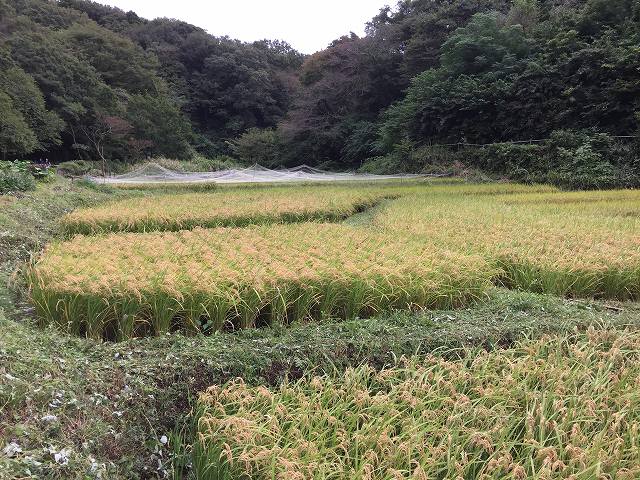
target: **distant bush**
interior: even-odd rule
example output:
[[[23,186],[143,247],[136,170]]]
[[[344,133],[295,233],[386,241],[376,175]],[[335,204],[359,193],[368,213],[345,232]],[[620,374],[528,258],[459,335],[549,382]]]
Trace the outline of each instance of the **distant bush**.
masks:
[[[79,177],[84,176],[90,173],[97,166],[92,162],[81,160],[74,160],[61,163],[56,167],[58,173],[64,176],[69,177]]]
[[[435,174],[449,176],[462,176],[467,177],[472,174],[476,178],[480,172],[475,168],[471,168],[463,161],[466,157],[465,152],[455,150],[447,147],[437,146],[427,146],[415,147],[407,141],[401,149],[396,149],[389,155],[375,157],[367,160],[359,170],[364,173],[381,174],[412,173]]]
[[[0,161],[0,194],[33,190],[36,185],[36,181],[30,170],[30,165],[28,161]]]
[[[241,162],[247,165],[256,164],[267,167],[279,166],[282,162],[280,156],[282,140],[276,130],[252,128],[247,131],[231,142],[229,144],[234,155],[238,157]]]
[[[197,155],[191,160],[185,163],[191,167],[191,171],[216,171],[230,169],[234,168],[238,166],[237,162],[232,157],[225,155],[219,155],[212,158]]]
[[[197,172],[203,172],[216,171],[234,168],[238,166],[234,159],[224,155],[220,155],[213,158],[209,158],[201,155],[197,155],[189,160],[179,160],[166,158],[162,157],[149,159],[144,162],[140,163],[131,164],[124,173],[140,169],[143,165],[156,164],[169,170],[182,173]]]
[[[543,142],[529,144],[519,143],[500,143],[483,146],[460,146],[454,147],[432,146],[413,147],[409,141],[402,141],[386,156],[372,158],[364,164],[362,171],[381,174],[403,172],[444,173],[459,175],[469,170],[481,171],[491,176],[527,183],[550,183],[564,188],[575,189],[629,188],[640,186],[640,143],[621,141],[607,134],[590,131],[559,130],[552,132],[549,139]]]

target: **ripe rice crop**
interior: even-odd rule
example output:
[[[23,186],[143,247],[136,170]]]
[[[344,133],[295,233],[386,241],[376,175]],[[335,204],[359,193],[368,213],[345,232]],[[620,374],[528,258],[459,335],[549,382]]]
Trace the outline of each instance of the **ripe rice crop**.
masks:
[[[276,188],[235,188],[206,193],[165,194],[124,200],[97,207],[77,210],[62,218],[62,227],[67,235],[119,232],[177,231],[193,228],[197,226],[210,228],[224,226],[244,227],[251,224],[300,222],[313,220],[334,221],[342,219],[374,205],[383,199],[399,196],[395,188],[280,187]]]
[[[509,287],[568,296],[612,298],[623,300],[640,298],[640,197],[636,192],[620,191],[619,192],[541,193],[526,195],[468,196],[452,195],[410,195],[394,201],[374,218],[374,227],[396,234],[401,233],[432,244],[437,248],[445,248],[466,253],[471,252],[481,255],[500,272],[496,281]]]
[[[69,241],[50,245],[28,272],[32,300],[42,323],[52,323],[67,331],[96,338],[128,338],[135,335],[160,334],[177,329],[194,332],[207,332],[325,317],[351,318],[357,316],[370,316],[382,311],[436,307],[448,308],[464,304],[485,290],[493,273],[482,258],[429,247],[424,243],[341,225],[301,224],[256,226],[247,228],[196,229],[189,231],[140,234],[116,234],[94,237],[77,236]]]
[[[80,231],[194,229],[193,233],[114,234],[92,238],[79,237],[50,246],[28,272],[32,298],[42,323],[54,323],[67,331],[94,337],[119,338],[178,330],[204,332],[334,316],[348,318],[390,310],[460,305],[479,294],[490,281],[510,288],[575,297],[640,299],[640,194],[634,191],[565,193],[546,186],[494,185],[459,185],[360,187],[289,187],[254,189],[231,189],[220,193],[149,197],[76,212],[65,219],[69,232]],[[356,226],[317,224],[267,225],[307,219],[338,219],[385,199],[394,197]],[[268,223],[259,227],[204,230],[195,226],[208,223],[240,225]]]
[[[589,331],[580,335],[523,342],[508,350],[467,352],[460,361],[431,356],[403,361],[397,366],[379,371],[363,367],[325,377],[307,378],[272,389],[249,386],[239,380],[221,387],[212,387],[200,397],[199,437],[194,447],[194,472],[201,479],[301,480],[306,479],[365,480],[412,479],[587,479],[606,478],[624,480],[640,479],[640,333],[636,331]]]

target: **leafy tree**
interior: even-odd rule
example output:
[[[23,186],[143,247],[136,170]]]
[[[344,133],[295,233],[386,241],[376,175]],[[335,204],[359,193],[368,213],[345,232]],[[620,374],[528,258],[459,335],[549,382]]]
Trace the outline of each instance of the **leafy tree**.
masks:
[[[6,70],[0,80],[0,88],[11,98],[13,106],[22,117],[37,140],[32,149],[26,149],[21,153],[30,153],[35,150],[43,151],[52,146],[60,144],[60,139],[59,135],[64,125],[61,119],[53,112],[46,109],[45,102],[42,94],[32,77],[18,67],[11,67]]]
[[[537,0],[514,0],[506,19],[508,25],[521,25],[525,33],[529,33],[538,23],[540,19],[540,8]]]
[[[132,93],[155,92],[157,83],[160,79],[155,75],[159,65],[154,55],[149,55],[127,38],[116,34],[91,22],[73,24],[61,34],[61,38],[73,52],[85,59],[98,73],[103,81],[111,87],[120,88]]]
[[[529,46],[521,25],[506,25],[504,17],[496,12],[487,14],[477,14],[473,16],[469,24],[456,30],[446,41],[442,46],[441,63],[443,68],[453,75],[462,74],[476,74],[489,70],[508,56],[515,58],[521,58],[528,54]]]
[[[127,117],[133,127],[134,137],[129,142],[131,147],[137,152],[146,151],[151,155],[165,156],[170,158],[185,159],[191,157],[191,149],[189,143],[192,134],[190,125],[178,108],[166,95],[137,94],[131,97],[128,103],[127,112]]]
[[[0,76],[0,93],[2,97],[0,111],[0,151],[5,159],[8,153],[22,156],[37,150],[42,151],[53,145],[57,145],[60,141],[59,134],[63,126],[61,119],[54,113],[47,110],[43,96],[33,78],[15,64],[11,58],[8,51],[0,47],[0,67],[4,73]]]
[[[281,140],[277,132],[273,129],[261,129],[253,128],[244,133],[236,139],[231,142],[231,150],[242,162],[248,165],[257,164],[263,166],[272,168],[281,164],[280,152],[281,150]]]
[[[0,150],[2,153],[2,160],[6,160],[8,155],[20,155],[33,151],[37,145],[37,139],[34,133],[29,127],[23,116],[16,110],[10,97],[5,93],[0,90]]]

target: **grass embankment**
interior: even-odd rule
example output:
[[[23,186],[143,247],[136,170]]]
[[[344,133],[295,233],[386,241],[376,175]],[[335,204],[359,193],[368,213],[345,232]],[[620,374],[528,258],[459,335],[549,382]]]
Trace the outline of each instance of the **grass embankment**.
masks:
[[[604,305],[597,302],[574,302],[533,294],[494,289],[486,299],[470,309],[426,312],[418,315],[400,313],[371,320],[358,320],[241,331],[205,337],[186,337],[178,335],[138,339],[115,344],[88,340],[63,334],[52,328],[38,329],[26,318],[11,320],[0,315],[0,407],[0,443],[2,448],[14,441],[22,451],[11,458],[0,455],[0,478],[76,479],[101,478],[196,478],[191,468],[190,414],[200,393],[212,385],[220,385],[239,377],[251,385],[277,386],[286,378],[296,379],[308,374],[321,375],[363,364],[381,368],[403,355],[435,353],[446,355],[464,346],[475,345],[490,349],[508,346],[525,335],[539,336],[545,333],[560,333],[593,325],[607,324],[640,326],[640,307],[635,304]],[[168,444],[161,443],[163,434],[168,437]]]
[[[199,479],[363,479],[494,478],[527,479],[558,478],[611,478],[632,480],[640,477],[640,331],[589,331],[585,334],[551,337],[520,343],[507,350],[451,352],[464,358],[448,360],[434,354],[402,361],[396,366],[379,371],[367,366],[323,377],[317,376],[271,389],[249,386],[242,380],[211,388],[200,397],[199,439],[193,460]]]

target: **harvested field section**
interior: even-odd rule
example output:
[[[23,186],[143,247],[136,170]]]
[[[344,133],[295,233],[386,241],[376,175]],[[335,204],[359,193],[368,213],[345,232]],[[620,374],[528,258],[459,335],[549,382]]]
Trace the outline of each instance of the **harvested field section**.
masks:
[[[272,389],[249,386],[240,381],[212,387],[200,397],[199,440],[195,449],[194,466],[199,478],[304,479],[346,479],[509,478],[613,478],[627,480],[640,478],[640,334],[636,331],[589,331],[578,336],[552,337],[521,343],[508,350],[467,352],[462,360],[446,360],[435,355],[414,359],[378,372],[366,366],[325,377],[308,378]]]
[[[490,283],[493,272],[481,257],[437,249],[426,243],[336,224],[293,224],[244,228],[198,229],[173,233],[117,234],[95,237],[76,236],[70,241],[50,245],[28,273],[32,299],[42,323],[53,323],[70,332],[91,337],[128,338],[135,335],[160,334],[172,330],[207,332],[326,317],[352,318],[358,316],[370,316],[383,311],[437,307],[446,308],[462,305],[481,294]]]
[[[238,188],[206,193],[169,194],[124,200],[98,207],[78,210],[69,214],[62,219],[62,226],[66,234],[92,234],[110,232],[178,231],[200,227],[242,227],[253,224],[302,222],[315,220],[326,221],[337,221],[370,207],[386,198],[395,198],[406,189],[395,187],[367,188],[363,187],[279,187],[255,189]]]

